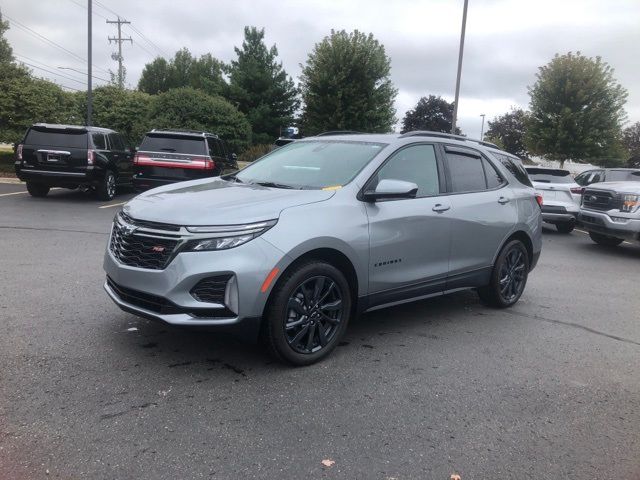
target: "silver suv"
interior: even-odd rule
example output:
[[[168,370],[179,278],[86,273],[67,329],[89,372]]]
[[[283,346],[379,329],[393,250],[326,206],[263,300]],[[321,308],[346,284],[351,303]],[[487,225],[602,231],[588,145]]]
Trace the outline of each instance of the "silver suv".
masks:
[[[464,289],[477,289],[482,301],[497,307],[508,307],[518,301],[541,252],[541,212],[535,192],[519,160],[491,144],[451,135],[429,132],[413,132],[404,134],[319,136],[299,140],[272,152],[236,174],[160,187],[132,199],[115,218],[104,262],[107,277],[104,288],[113,301],[126,312],[176,325],[213,326],[223,329],[243,328],[262,338],[276,357],[296,365],[310,364],[328,355],[340,340],[350,319],[359,313]]]

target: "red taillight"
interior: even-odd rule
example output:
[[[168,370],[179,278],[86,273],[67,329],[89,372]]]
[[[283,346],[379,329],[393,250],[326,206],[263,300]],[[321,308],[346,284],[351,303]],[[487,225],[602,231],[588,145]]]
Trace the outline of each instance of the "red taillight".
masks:
[[[200,169],[211,170],[215,168],[215,163],[209,157],[201,156],[197,156],[189,157],[188,162],[184,162],[182,158],[177,159],[167,158],[152,158],[148,155],[143,153],[137,153],[134,157],[134,165],[142,166],[143,165],[149,165],[172,168],[193,169]]]
[[[584,193],[585,187],[574,187],[570,189],[571,193],[581,195]]]
[[[87,164],[90,165],[94,165],[95,159],[95,151],[91,149],[88,149],[87,160]]]
[[[134,165],[149,164],[150,161],[151,163],[151,158],[147,155],[138,153],[136,153],[134,157]]]
[[[543,206],[543,198],[542,194],[538,193],[535,193],[535,197],[537,202],[540,208],[541,207]]]
[[[17,147],[16,153],[17,155],[17,159],[21,161],[23,158],[23,145],[21,144],[20,143]]]

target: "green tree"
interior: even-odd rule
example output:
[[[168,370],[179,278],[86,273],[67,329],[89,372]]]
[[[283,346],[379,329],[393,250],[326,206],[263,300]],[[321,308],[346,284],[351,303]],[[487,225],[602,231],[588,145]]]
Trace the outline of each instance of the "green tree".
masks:
[[[621,126],[625,118],[624,106],[626,102],[627,92],[614,78],[612,68],[598,56],[594,59],[570,52],[564,55],[556,55],[552,61],[539,69],[536,82],[529,90],[531,115],[527,135],[527,145],[530,152],[552,160],[558,160],[562,166],[566,160],[583,161],[596,161],[601,158],[611,158],[619,153]]]
[[[112,129],[124,134],[129,146],[134,146],[138,145],[145,133],[151,129],[150,115],[153,98],[147,93],[131,90],[121,89],[114,85],[97,87],[93,92],[93,123],[98,126]],[[76,94],[76,116],[82,118],[86,111],[86,95],[83,91]]]
[[[194,58],[187,48],[183,48],[177,52],[169,62],[160,56],[144,66],[137,88],[145,93],[154,94],[165,92],[173,88],[188,87],[202,90],[211,95],[220,95],[226,90],[226,83],[222,75],[224,64],[207,53],[199,58]]]
[[[486,140],[497,144],[503,149],[510,153],[526,159],[529,155],[526,145],[526,137],[528,113],[521,109],[512,108],[511,111],[495,118],[488,122],[488,128],[485,135]]]
[[[419,99],[415,108],[407,112],[403,120],[402,133],[404,133],[415,130],[426,130],[440,132],[450,133],[452,128],[452,123],[454,104],[447,101],[439,96],[430,95]],[[460,134],[461,130],[456,127],[456,134]]]
[[[4,82],[14,78],[24,78],[29,76],[30,72],[26,67],[16,64],[12,48],[8,41],[4,36],[5,32],[9,29],[9,23],[3,20],[1,10],[0,12],[0,85],[4,85]]]
[[[344,129],[371,132],[390,132],[396,120],[395,116],[394,101],[397,94],[390,77],[391,63],[383,46],[370,34],[365,34],[356,30],[351,33],[332,30],[330,35],[317,44],[304,65],[300,79],[304,108],[302,120],[306,135],[329,130]]]
[[[640,122],[637,122],[623,130],[622,141],[624,147],[628,153],[628,157],[627,166],[634,168],[640,168]]]
[[[254,144],[272,143],[279,135],[280,129],[291,124],[293,120],[293,115],[299,106],[298,93],[293,81],[283,68],[282,63],[277,61],[278,52],[275,45],[268,49],[264,42],[265,30],[254,27],[244,27],[244,40],[241,48],[235,48],[237,59],[231,62],[229,69],[229,99],[238,106],[239,110],[246,115],[252,127]]]
[[[167,91],[153,98],[150,114],[150,122],[156,128],[177,128],[201,130],[217,134],[228,143],[233,151],[239,153],[248,146],[251,135],[251,127],[245,116],[234,106],[223,98],[210,96],[203,92],[192,88],[186,87]]]

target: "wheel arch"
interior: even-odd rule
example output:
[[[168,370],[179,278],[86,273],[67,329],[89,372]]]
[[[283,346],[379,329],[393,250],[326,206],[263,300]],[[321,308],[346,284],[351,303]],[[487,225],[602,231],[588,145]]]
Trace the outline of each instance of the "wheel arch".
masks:
[[[525,231],[521,230],[517,230],[509,235],[502,243],[494,256],[492,264],[494,264],[498,256],[506,244],[513,240],[518,240],[522,242],[526,248],[527,254],[529,261],[529,265],[532,265],[534,258],[533,242],[530,236]]]

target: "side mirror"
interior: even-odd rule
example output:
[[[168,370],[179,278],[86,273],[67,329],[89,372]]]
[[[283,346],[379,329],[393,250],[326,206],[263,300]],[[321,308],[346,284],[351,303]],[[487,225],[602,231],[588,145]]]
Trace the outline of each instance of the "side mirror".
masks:
[[[415,183],[399,180],[389,179],[384,179],[378,182],[378,184],[374,190],[365,191],[362,198],[367,202],[375,202],[380,200],[393,199],[409,199],[417,197],[418,187]]]

